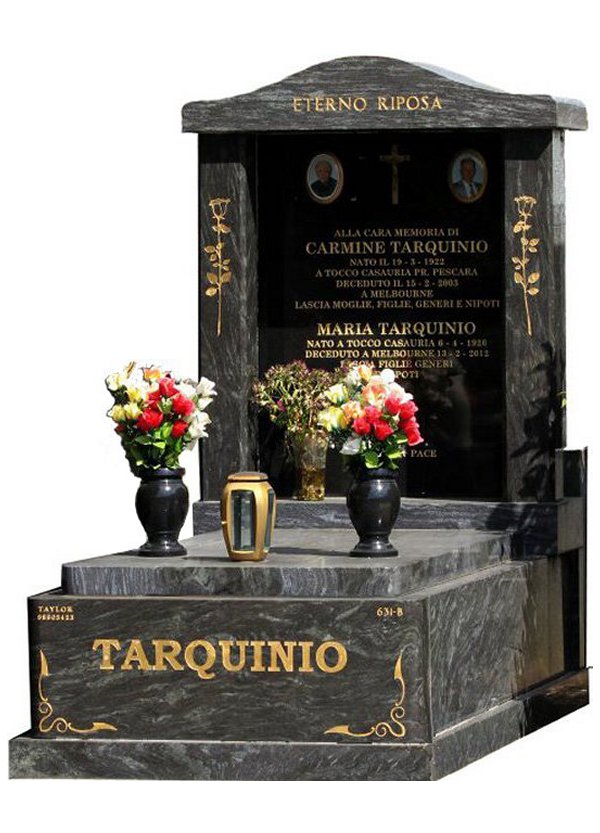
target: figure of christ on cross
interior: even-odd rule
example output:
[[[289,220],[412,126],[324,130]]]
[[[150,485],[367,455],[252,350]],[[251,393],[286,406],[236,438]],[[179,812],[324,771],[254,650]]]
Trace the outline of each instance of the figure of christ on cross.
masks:
[[[380,161],[391,165],[392,169],[392,183],[391,187],[392,193],[392,205],[399,205],[399,175],[398,166],[400,163],[410,161],[411,157],[408,155],[401,155],[398,151],[398,145],[394,143],[391,149],[391,153],[386,155],[380,155]]]

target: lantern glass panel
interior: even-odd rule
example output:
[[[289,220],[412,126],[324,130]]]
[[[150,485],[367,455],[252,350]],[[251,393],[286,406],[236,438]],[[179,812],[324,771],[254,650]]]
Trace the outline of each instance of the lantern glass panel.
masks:
[[[274,490],[270,489],[268,492],[268,505],[267,522],[265,536],[265,549],[269,549],[271,544],[271,535],[273,512],[274,510],[275,494]]]
[[[255,549],[256,510],[254,496],[253,492],[248,490],[237,490],[232,493],[233,511],[233,530],[234,534],[233,549],[237,551],[251,551]]]

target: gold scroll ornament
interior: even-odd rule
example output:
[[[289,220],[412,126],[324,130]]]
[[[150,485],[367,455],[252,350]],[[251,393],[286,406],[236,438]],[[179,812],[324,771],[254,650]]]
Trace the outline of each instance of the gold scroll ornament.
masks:
[[[225,257],[225,245],[222,236],[231,233],[231,228],[224,222],[231,199],[219,197],[211,199],[208,204],[210,208],[215,224],[211,226],[216,235],[216,243],[204,246],[204,251],[208,256],[211,266],[211,271],[205,273],[209,284],[204,293],[209,297],[216,297],[218,305],[217,310],[217,319],[216,334],[220,337],[222,330],[222,294],[223,286],[231,281],[232,275],[230,269],[230,259]]]
[[[349,725],[336,725],[326,730],[323,734],[339,734],[353,737],[366,738],[374,735],[379,738],[384,738],[389,735],[398,739],[405,737],[406,729],[402,721],[405,715],[403,704],[405,698],[406,688],[402,670],[402,658],[403,652],[400,653],[394,668],[394,680],[399,684],[399,698],[394,702],[390,710],[388,719],[374,723],[365,731],[353,731]]]
[[[40,650],[40,670],[38,680],[38,693],[39,699],[38,712],[41,716],[38,725],[38,731],[45,734],[54,730],[61,734],[68,732],[79,734],[91,734],[102,731],[118,731],[114,725],[103,722],[93,722],[91,727],[85,728],[79,728],[75,726],[66,718],[62,716],[53,717],[54,709],[43,689],[43,680],[50,676],[48,664],[44,651]]]
[[[540,272],[528,272],[527,267],[530,261],[527,255],[537,253],[540,242],[539,238],[529,237],[528,233],[532,227],[530,222],[537,199],[531,196],[523,195],[514,198],[517,208],[519,218],[513,227],[513,233],[520,236],[521,256],[513,256],[512,261],[514,268],[514,282],[522,287],[528,335],[532,337],[532,325],[529,306],[529,298],[538,294],[540,290],[536,285],[540,278]]]

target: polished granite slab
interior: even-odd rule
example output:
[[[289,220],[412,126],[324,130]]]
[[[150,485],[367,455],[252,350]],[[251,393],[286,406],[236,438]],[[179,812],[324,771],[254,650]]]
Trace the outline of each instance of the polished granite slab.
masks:
[[[440,529],[466,529],[507,532],[513,536],[512,557],[525,558],[553,555],[576,549],[584,545],[584,515],[585,501],[583,497],[575,495],[546,502],[506,502],[451,500],[424,498],[402,498],[400,511],[395,525],[397,530]],[[327,497],[324,501],[312,502],[281,499],[277,503],[277,528],[352,528],[344,497]],[[195,535],[220,529],[220,501],[196,501],[193,506],[193,522]]]
[[[348,554],[358,539],[354,530],[341,528],[277,528],[272,551],[264,562],[233,562],[228,558],[220,530],[196,536],[183,542],[188,550],[187,556],[164,558],[141,557],[133,552],[118,553],[63,564],[62,588],[65,593],[80,595],[166,595],[344,597],[385,597],[417,591],[494,566],[511,556],[511,540],[508,534],[467,529],[395,530],[390,537],[400,552],[397,558],[367,559],[352,557]]]

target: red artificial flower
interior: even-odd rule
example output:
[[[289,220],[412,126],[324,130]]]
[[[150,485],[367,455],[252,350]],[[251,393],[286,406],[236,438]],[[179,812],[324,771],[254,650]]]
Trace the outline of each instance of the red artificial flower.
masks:
[[[144,410],[137,420],[137,427],[144,432],[148,432],[160,426],[163,421],[163,414],[157,409],[151,407]]]
[[[193,401],[180,393],[178,393],[172,398],[173,406],[173,411],[177,414],[183,416],[187,416],[193,413],[195,406]]]
[[[369,421],[364,417],[359,417],[354,420],[352,424],[352,428],[355,433],[361,435],[365,435],[370,433],[371,429],[371,425]]]
[[[125,425],[121,423],[120,423],[114,429],[117,434],[121,434],[124,433],[125,429]]]
[[[147,402],[156,405],[161,397],[161,393],[159,389],[148,393],[146,399]]]
[[[376,422],[373,427],[376,438],[381,441],[385,440],[389,436],[393,433],[394,429],[386,422],[383,420],[379,420],[381,421]]]
[[[373,424],[377,422],[381,419],[382,414],[380,409],[374,406],[368,405],[364,410],[364,418],[369,422]]]
[[[414,401],[411,400],[402,404],[401,405],[399,411],[400,418],[403,420],[409,420],[414,416],[418,409]]]
[[[402,407],[402,403],[399,397],[394,395],[390,395],[385,401],[385,406],[389,414],[393,416],[397,415],[400,411]]]
[[[407,437],[408,443],[409,446],[413,446],[424,441],[420,433],[419,426],[415,419],[411,419],[403,426],[403,430]]]
[[[178,438],[182,436],[187,431],[188,427],[188,423],[181,420],[177,420],[173,425],[172,431],[172,435],[174,438]]]
[[[159,391],[161,396],[169,398],[173,396],[177,393],[177,389],[174,381],[170,376],[165,376],[159,380]]]

